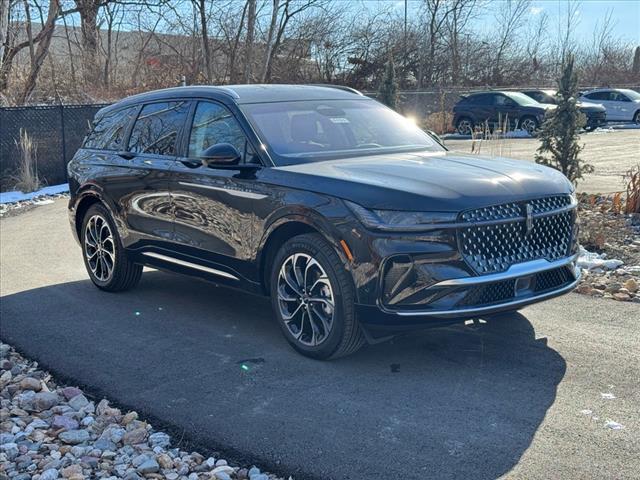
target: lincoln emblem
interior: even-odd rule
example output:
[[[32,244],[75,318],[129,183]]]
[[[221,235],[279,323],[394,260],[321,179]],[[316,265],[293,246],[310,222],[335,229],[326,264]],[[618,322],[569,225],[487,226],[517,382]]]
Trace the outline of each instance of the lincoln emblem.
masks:
[[[526,235],[529,235],[533,229],[533,208],[531,204],[526,204]]]

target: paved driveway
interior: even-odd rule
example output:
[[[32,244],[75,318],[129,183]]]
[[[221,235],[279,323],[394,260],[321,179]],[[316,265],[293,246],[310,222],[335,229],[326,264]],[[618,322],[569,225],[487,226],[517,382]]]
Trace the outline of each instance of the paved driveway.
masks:
[[[638,478],[640,442],[638,371],[640,367],[640,306],[586,298],[573,294],[523,310],[521,314],[488,322],[478,327],[456,327],[417,334],[368,348],[349,358],[325,363],[302,358],[291,350],[270,318],[268,301],[188,278],[149,270],[135,291],[119,294],[101,293],[86,279],[79,250],[69,233],[64,200],[0,221],[0,336],[63,378],[138,411],[171,430],[176,438],[226,453],[231,458],[302,478],[358,479],[495,478],[502,475],[517,478]],[[621,431],[604,427],[608,419],[625,425]],[[613,393],[616,399],[604,400],[600,393]]]
[[[624,190],[623,176],[626,172],[640,163],[640,129],[628,129],[602,133],[597,132],[581,134],[579,142],[584,148],[580,155],[584,161],[593,165],[595,169],[593,173],[586,176],[578,185],[578,191],[589,193],[609,193]],[[536,150],[540,144],[540,140],[536,138],[525,138],[523,139],[501,139],[484,142],[476,142],[475,148],[480,150],[481,155],[493,156],[498,155],[519,159],[534,161]],[[445,143],[452,150],[464,153],[471,153],[472,140],[448,139]]]

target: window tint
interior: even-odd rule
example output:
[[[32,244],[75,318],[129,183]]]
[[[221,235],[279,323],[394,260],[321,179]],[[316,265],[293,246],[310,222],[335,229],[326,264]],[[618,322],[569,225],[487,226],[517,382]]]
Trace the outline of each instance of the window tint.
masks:
[[[188,110],[188,103],[184,101],[148,104],[144,106],[134,125],[129,142],[129,151],[136,153],[143,153],[172,156],[177,154],[176,144],[179,133],[183,126]]]
[[[480,95],[473,95],[469,97],[467,97],[467,104],[474,105],[487,105],[491,104],[491,96],[489,95],[484,94]]]
[[[631,100],[621,93],[620,92],[612,91],[613,92],[609,92],[609,100],[613,101],[624,102],[630,102]]]
[[[587,98],[591,100],[609,100],[609,93],[607,92],[593,92],[595,93],[587,94],[586,97]]]
[[[128,125],[137,107],[132,107],[109,113],[101,118],[96,124],[85,140],[84,148],[111,150],[121,150],[123,147],[124,137]]]
[[[244,133],[236,120],[230,112],[224,107],[215,103],[205,102],[200,102],[196,109],[191,130],[188,153],[189,157],[198,157],[205,150],[213,145],[223,143],[228,143],[234,146],[241,154],[244,157],[247,142]]]

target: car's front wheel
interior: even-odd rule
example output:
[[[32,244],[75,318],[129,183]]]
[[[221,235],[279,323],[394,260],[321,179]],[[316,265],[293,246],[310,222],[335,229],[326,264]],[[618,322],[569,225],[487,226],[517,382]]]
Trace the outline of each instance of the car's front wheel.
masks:
[[[636,124],[640,124],[640,110],[636,112],[635,113],[633,118],[633,122]]]
[[[288,342],[299,352],[306,356],[319,359],[335,358],[348,355],[359,349],[364,343],[364,338],[356,318],[354,308],[354,287],[340,258],[323,237],[317,234],[305,234],[290,239],[280,248],[273,262],[270,280],[270,289],[273,309],[279,324]]]
[[[140,280],[143,267],[132,262],[127,256],[122,245],[117,231],[109,213],[105,207],[99,204],[90,206],[83,219],[81,235],[84,263],[90,278],[97,287],[104,290],[113,292],[127,290],[134,287]]]
[[[474,123],[470,118],[466,117],[461,117],[456,124],[456,129],[459,135],[472,135],[474,128]]]

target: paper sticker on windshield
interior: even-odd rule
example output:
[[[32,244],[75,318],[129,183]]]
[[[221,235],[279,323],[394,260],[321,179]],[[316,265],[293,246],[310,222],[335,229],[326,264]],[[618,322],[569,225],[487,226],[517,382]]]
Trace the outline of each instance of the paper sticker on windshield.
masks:
[[[333,123],[338,124],[343,124],[350,123],[348,119],[347,118],[339,117],[330,117],[330,121]]]

